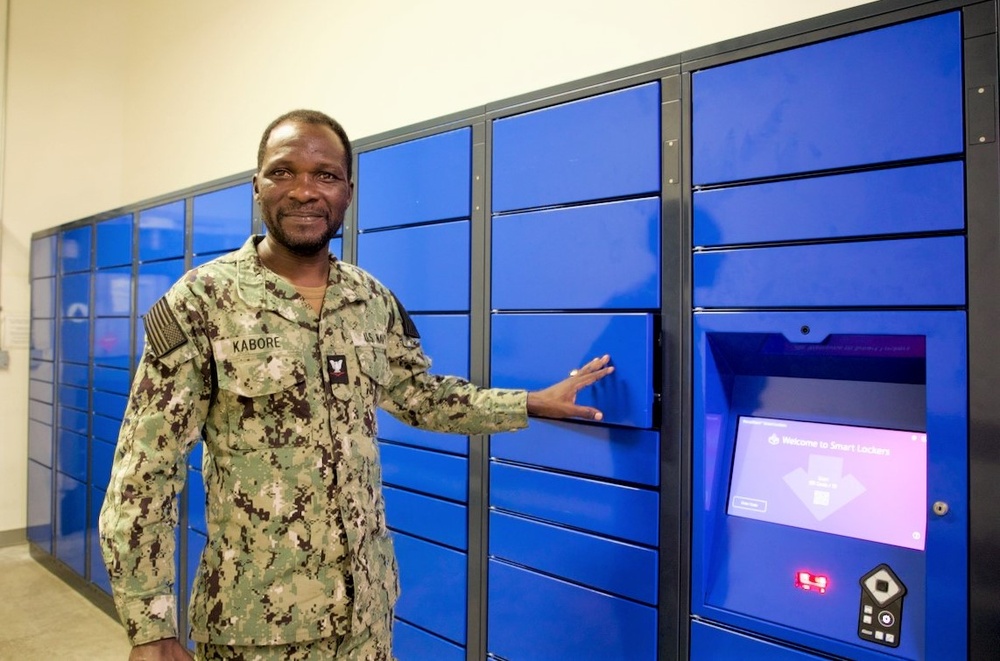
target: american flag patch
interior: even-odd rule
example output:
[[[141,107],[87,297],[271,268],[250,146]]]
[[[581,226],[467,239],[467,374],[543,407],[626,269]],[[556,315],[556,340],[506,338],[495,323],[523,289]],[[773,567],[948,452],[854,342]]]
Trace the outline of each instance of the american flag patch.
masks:
[[[143,316],[147,341],[153,353],[157,358],[161,358],[186,343],[187,338],[174,316],[165,298],[162,298]]]

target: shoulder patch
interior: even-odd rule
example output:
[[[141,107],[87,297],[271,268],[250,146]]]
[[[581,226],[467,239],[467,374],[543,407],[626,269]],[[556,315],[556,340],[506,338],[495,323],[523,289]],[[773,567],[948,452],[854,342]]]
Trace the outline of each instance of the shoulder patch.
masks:
[[[157,358],[161,358],[185,344],[188,340],[164,297],[159,299],[143,317],[147,341],[153,353]]]
[[[393,293],[392,295],[400,315],[405,336],[419,340],[420,335],[414,322],[396,295]]]

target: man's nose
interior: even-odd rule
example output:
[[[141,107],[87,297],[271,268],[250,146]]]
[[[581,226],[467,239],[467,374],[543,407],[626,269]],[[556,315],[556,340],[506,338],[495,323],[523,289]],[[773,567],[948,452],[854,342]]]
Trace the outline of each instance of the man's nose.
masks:
[[[290,197],[301,202],[310,201],[318,198],[318,192],[314,178],[308,175],[300,175],[294,179],[293,185],[289,193]]]

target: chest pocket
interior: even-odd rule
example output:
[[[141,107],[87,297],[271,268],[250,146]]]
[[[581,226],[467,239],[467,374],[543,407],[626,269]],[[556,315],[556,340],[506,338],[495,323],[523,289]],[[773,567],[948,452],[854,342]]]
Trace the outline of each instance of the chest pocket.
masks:
[[[225,423],[228,428],[226,444],[234,450],[250,450],[304,445],[309,442],[309,422],[312,416],[305,363],[300,355],[293,352],[273,352],[264,354],[259,353],[220,360],[217,365],[220,404],[225,413]]]
[[[392,374],[389,362],[385,348],[372,345],[356,346],[357,355],[361,371],[377,384],[383,387],[388,387],[392,382]]]

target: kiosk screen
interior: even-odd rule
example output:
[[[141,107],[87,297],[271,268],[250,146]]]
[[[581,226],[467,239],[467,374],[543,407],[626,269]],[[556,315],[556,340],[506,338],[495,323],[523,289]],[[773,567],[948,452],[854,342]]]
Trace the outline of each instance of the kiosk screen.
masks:
[[[833,424],[742,416],[738,422],[727,513],[731,515],[920,550],[924,550],[926,526],[927,444],[926,433]]]

